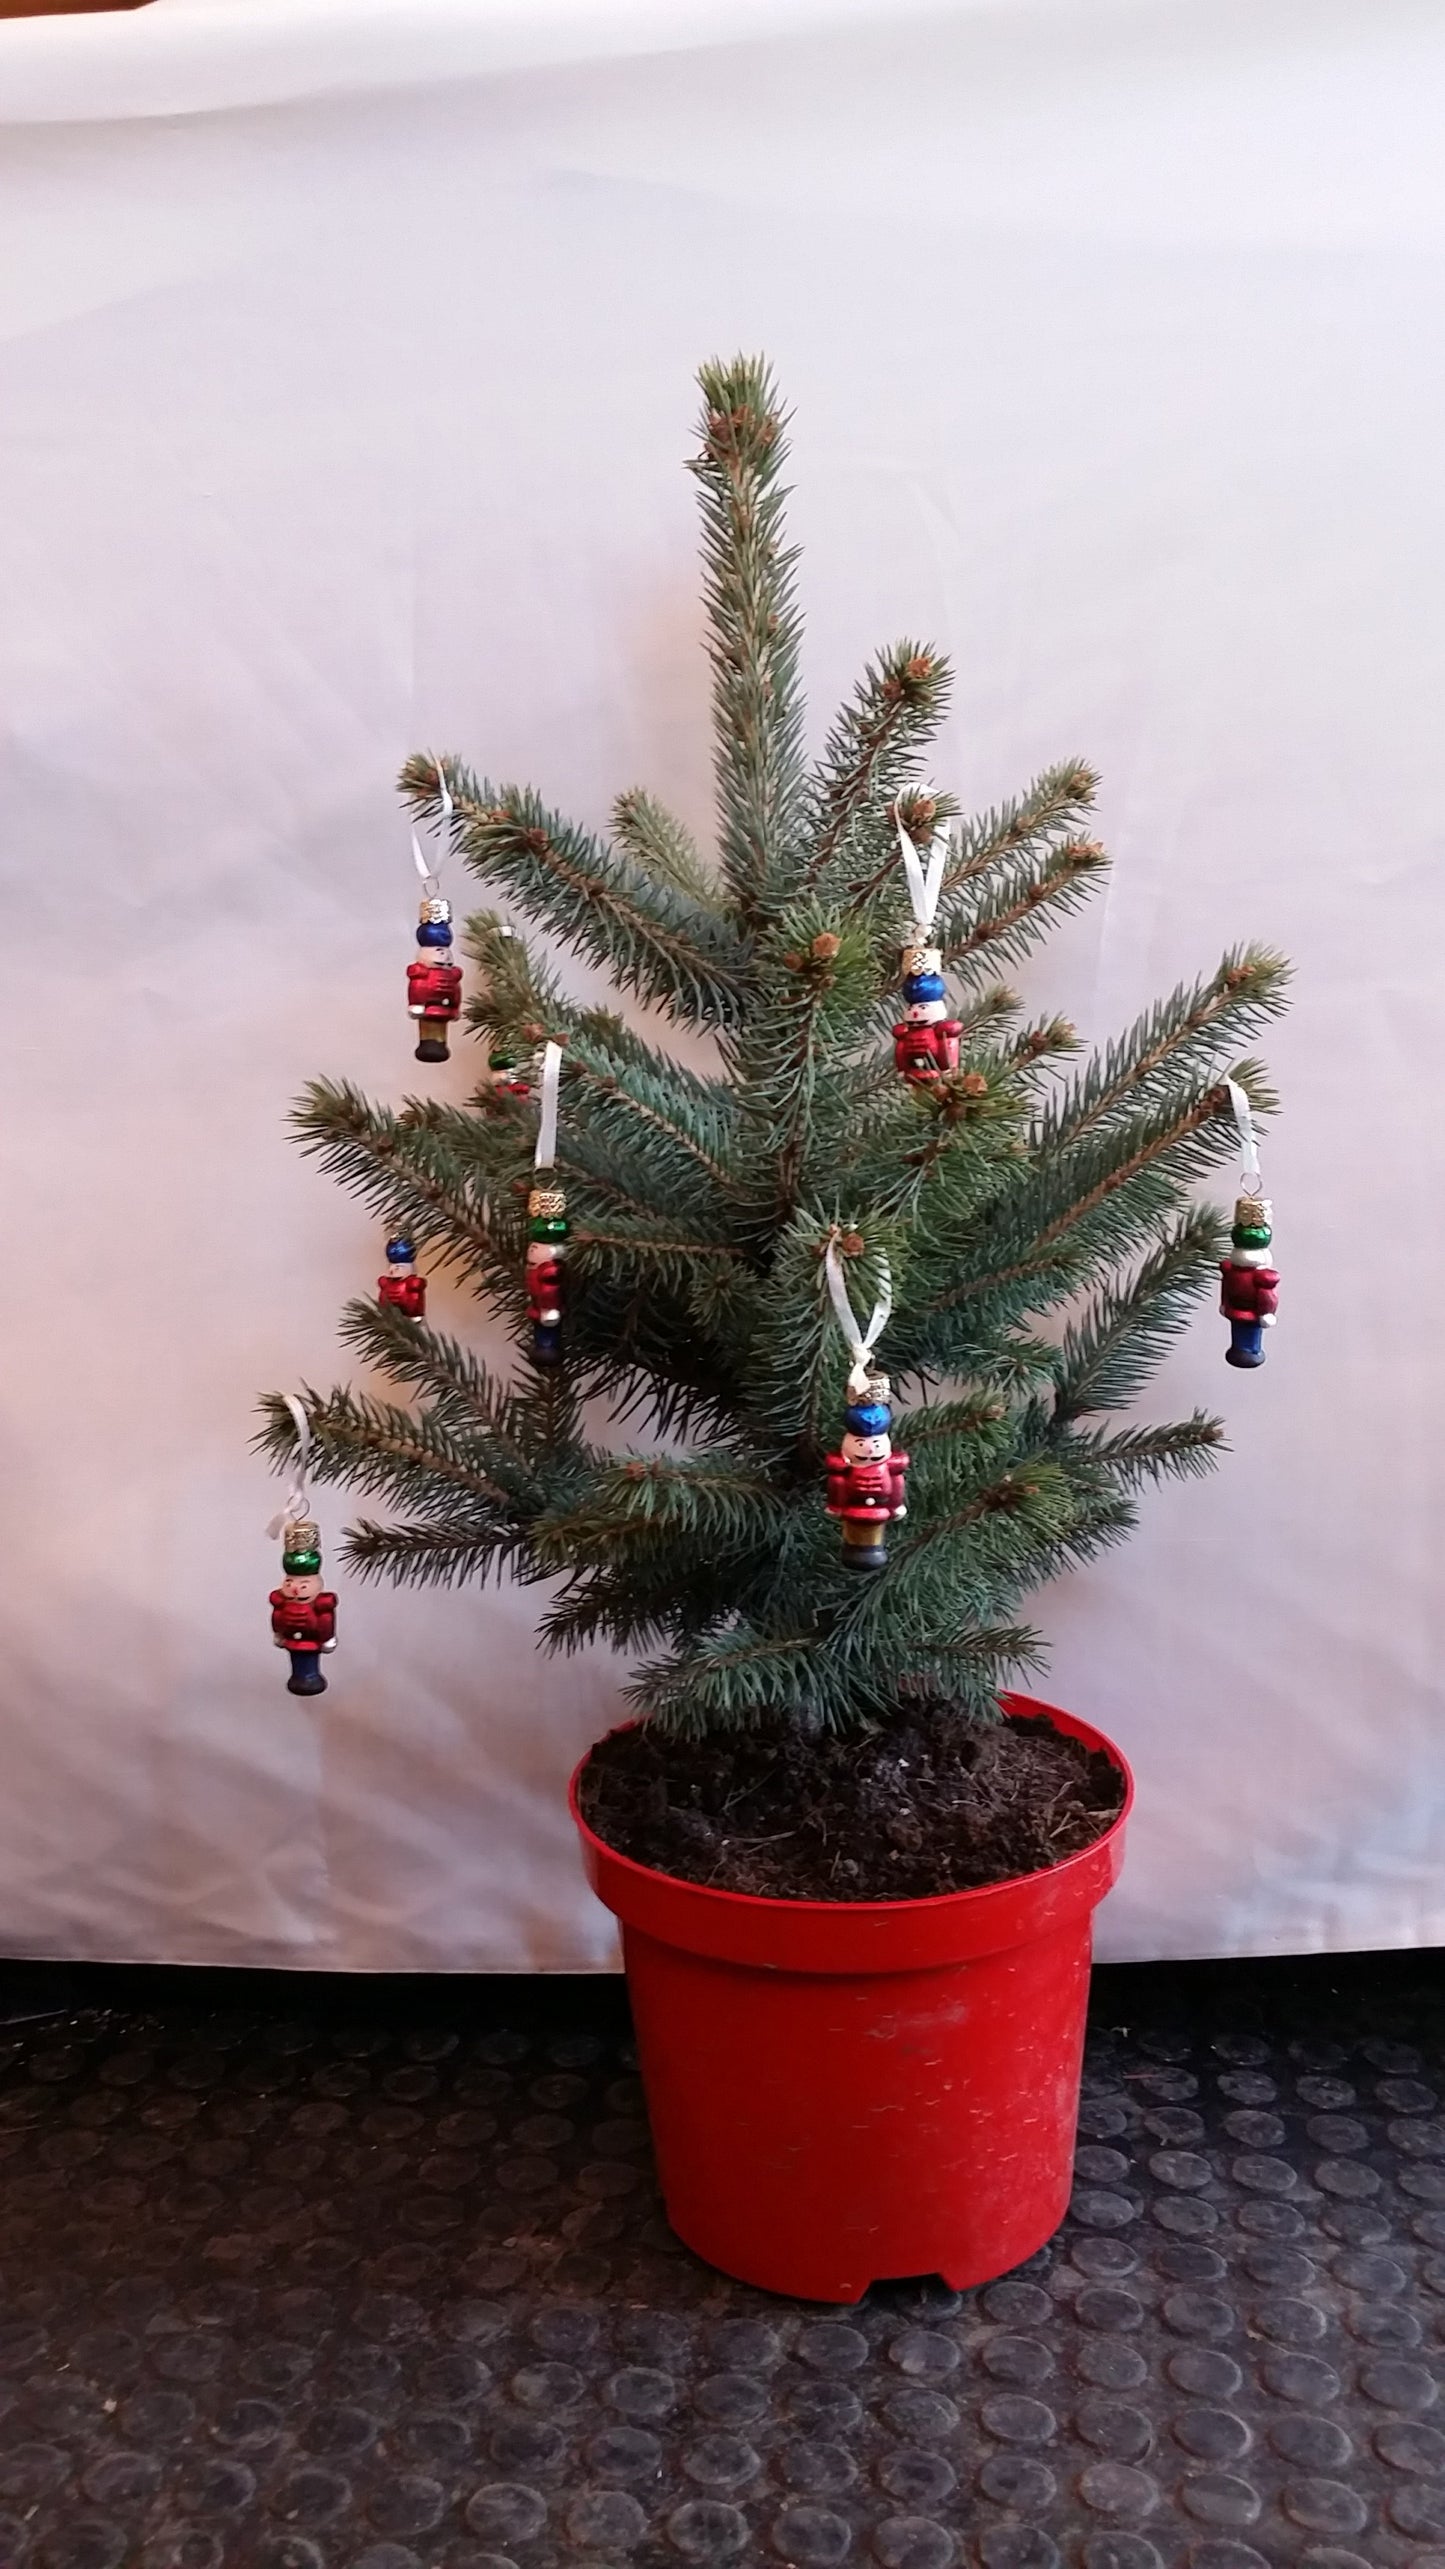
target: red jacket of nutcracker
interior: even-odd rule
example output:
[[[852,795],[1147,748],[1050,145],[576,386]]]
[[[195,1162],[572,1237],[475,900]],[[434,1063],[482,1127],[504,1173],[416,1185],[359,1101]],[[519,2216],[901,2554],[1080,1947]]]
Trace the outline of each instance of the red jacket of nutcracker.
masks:
[[[270,1593],[272,1631],[277,1642],[290,1649],[324,1649],[334,1643],[337,1600],[335,1592],[321,1591],[311,1599],[294,1599],[278,1588]]]
[[[905,1505],[905,1479],[909,1461],[908,1454],[895,1452],[875,1463],[852,1462],[840,1453],[827,1456],[827,1512],[833,1516],[871,1519],[891,1518],[903,1512]]]
[[[894,1026],[895,1065],[909,1079],[929,1081],[937,1079],[941,1072],[957,1069],[962,1028],[961,1021],[946,1018],[936,1023],[915,1024],[905,1021]]]
[[[530,1316],[536,1321],[545,1310],[560,1309],[563,1287],[563,1263],[559,1256],[528,1263],[526,1274]]]
[[[459,965],[417,959],[407,966],[408,1013],[415,1016],[452,1021],[460,1016],[462,976]]]
[[[380,1304],[398,1307],[408,1318],[422,1318],[425,1312],[426,1278],[415,1274],[397,1276],[387,1273],[378,1278],[378,1296]]]
[[[1280,1273],[1272,1268],[1237,1265],[1232,1261],[1221,1261],[1222,1280],[1221,1311],[1229,1320],[1247,1323],[1261,1322],[1277,1313]]]

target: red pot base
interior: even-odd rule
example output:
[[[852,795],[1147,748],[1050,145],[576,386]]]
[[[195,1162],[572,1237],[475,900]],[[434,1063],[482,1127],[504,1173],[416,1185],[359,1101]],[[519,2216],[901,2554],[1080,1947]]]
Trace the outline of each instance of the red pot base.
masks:
[[[954,2289],[977,2285],[1025,2261],[1054,2233],[1069,2200],[1095,1906],[1118,1873],[1128,1803],[1106,1835],[1049,1873],[929,1900],[848,1904],[762,1900],[687,1884],[619,1857],[579,1821],[594,1887],[620,1918],[640,2062],[668,2218],[689,2248],[733,2277],[792,2297],[849,2304],[880,2279],[937,2273]],[[1007,1698],[1009,1710],[1042,1717],[1118,1757],[1099,1733],[1028,1698]]]

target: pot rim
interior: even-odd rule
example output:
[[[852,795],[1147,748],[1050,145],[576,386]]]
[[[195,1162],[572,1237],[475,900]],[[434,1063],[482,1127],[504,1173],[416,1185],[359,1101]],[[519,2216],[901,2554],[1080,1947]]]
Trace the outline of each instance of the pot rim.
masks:
[[[794,1919],[897,1917],[910,1912],[939,1912],[954,1904],[992,1899],[1032,1884],[1066,1884],[1075,1872],[1095,1864],[1122,1834],[1132,1812],[1136,1784],[1128,1759],[1108,1736],[1084,1719],[1036,1698],[1006,1689],[998,1698],[1003,1711],[1025,1718],[1049,1720],[1058,1730],[1104,1752],[1124,1777],[1124,1801],[1109,1827],[1058,1864],[960,1889],[893,1899],[838,1901],[746,1893],[697,1882],[642,1863],[622,1853],[591,1829],[580,1808],[580,1782],[597,1742],[591,1743],[573,1770],[568,1787],[568,1808],[586,1848],[609,1867],[641,1884],[663,1884],[696,1900],[716,1904],[714,1914],[763,1912]],[[634,1720],[615,1725],[604,1738],[639,1726]]]

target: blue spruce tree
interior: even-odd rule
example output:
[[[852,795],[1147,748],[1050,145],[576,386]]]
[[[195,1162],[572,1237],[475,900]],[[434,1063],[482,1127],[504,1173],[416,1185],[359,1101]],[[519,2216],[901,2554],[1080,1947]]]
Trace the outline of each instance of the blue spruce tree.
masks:
[[[482,1580],[493,1570],[552,1585],[541,1631],[561,1651],[604,1637],[640,1658],[629,1691],[640,1715],[678,1736],[795,1722],[809,1733],[875,1726],[922,1691],[982,1720],[1040,1647],[1018,1610],[1030,1590],[1125,1534],[1144,1483],[1205,1469],[1222,1441],[1214,1417],[1141,1425],[1134,1404],[1215,1273],[1227,1232],[1195,1190],[1235,1146],[1226,1071],[1262,1113],[1272,1105],[1259,1064],[1236,1056],[1281,1006],[1286,966],[1261,947],[1236,949],[1087,1061],[1065,1022],[1030,1022],[1000,977],[1103,882],[1107,859],[1088,826],[1096,779],[1076,760],[1048,770],[1016,801],[967,821],[922,778],[948,697],[948,665],[932,647],[905,640],[876,659],[810,759],[800,689],[796,560],[784,532],[785,416],[766,365],[745,359],[704,367],[699,482],[716,747],[717,837],[711,856],[644,790],[622,796],[605,840],[563,818],[528,787],[491,783],[453,759],[412,758],[401,780],[411,810],[434,825],[448,787],[460,846],[478,880],[640,1002],[714,1041],[713,1069],[688,1069],[616,1013],[570,1001],[550,967],[490,909],[469,921],[473,1020],[502,1055],[525,1061],[547,1037],[563,1045],[558,1175],[569,1204],[567,1359],[560,1371],[531,1364],[524,1278],[536,1104],[485,1078],[465,1108],[421,1098],[390,1111],[343,1083],[315,1083],[295,1116],[302,1144],[435,1266],[448,1265],[507,1321],[519,1352],[505,1379],[429,1324],[360,1299],[346,1308],[344,1340],[400,1397],[348,1388],[308,1396],[318,1472],[383,1502],[345,1540],[352,1570],[421,1584]],[[896,1442],[911,1454],[907,1510],[876,1578],[851,1576],[824,1502],[825,1457],[841,1426],[849,1359],[831,1312],[824,1266],[836,1239],[855,1308],[867,1309],[886,1260],[896,1305],[879,1353],[894,1383]],[[894,813],[920,845],[951,829],[935,935],[962,1028],[958,1067],[916,1087],[897,1076],[890,1039],[908,916]],[[279,1457],[294,1433],[277,1397],[264,1436]],[[583,1407],[613,1419],[617,1441],[595,1441]]]

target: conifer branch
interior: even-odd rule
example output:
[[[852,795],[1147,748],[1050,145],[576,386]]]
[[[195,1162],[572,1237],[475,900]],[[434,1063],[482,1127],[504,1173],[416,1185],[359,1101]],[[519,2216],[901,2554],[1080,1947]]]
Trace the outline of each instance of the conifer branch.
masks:
[[[608,1232],[574,1224],[571,1231],[571,1246],[575,1249],[612,1250],[645,1260],[650,1257],[741,1262],[743,1254],[740,1249],[724,1243],[709,1242],[695,1238],[660,1238],[641,1230]]]
[[[585,1098],[606,1100],[617,1109],[621,1118],[645,1126],[644,1140],[662,1139],[669,1147],[692,1159],[716,1188],[728,1193],[734,1189],[735,1180],[714,1147],[710,1149],[694,1131],[689,1131],[676,1114],[676,1091],[673,1095],[674,1113],[668,1114],[649,1091],[653,1075],[641,1073],[636,1066],[610,1063],[592,1053],[585,1042],[576,1042],[570,1049],[567,1067],[569,1085],[574,1079]],[[704,1091],[698,1105],[711,1107],[712,1098]],[[655,1088],[666,1093],[659,1078]]]
[[[451,1183],[433,1166],[436,1117],[426,1112],[414,1119],[372,1106],[350,1083],[311,1082],[290,1118],[301,1146],[392,1223],[406,1222],[476,1271],[496,1277],[505,1267],[508,1240],[498,1234],[495,1205],[473,1195],[467,1185]]]
[[[475,1354],[424,1321],[412,1319],[391,1307],[357,1297],[345,1306],[339,1329],[339,1337],[368,1363],[385,1370],[391,1379],[428,1394],[436,1403],[456,1406],[471,1426],[506,1442],[520,1459],[522,1449],[516,1438],[527,1413],[507,1386],[499,1384]]]
[[[1283,958],[1265,947],[1254,946],[1228,951],[1213,975],[1189,987],[1183,986],[1140,1018],[1124,1037],[1107,1048],[1037,1124],[1035,1146],[1043,1152],[1074,1141],[1125,1111],[1132,1111],[1167,1082],[1214,1069],[1224,1048],[1254,1035],[1284,1008],[1289,969]]]
[[[674,1627],[667,1608],[675,1597],[675,1582],[665,1594],[643,1592],[636,1575],[636,1565],[630,1561],[611,1579],[594,1572],[573,1582],[542,1613],[538,1628],[541,1644],[548,1652],[570,1655],[601,1640],[625,1650],[654,1647],[668,1639]]]
[[[1215,1132],[1214,1158],[1229,1147],[1233,1124],[1226,1135],[1221,1126],[1229,1112],[1226,1091],[1217,1087],[1145,1123],[1141,1136],[1116,1158],[1087,1169],[1087,1181],[1038,1232],[1028,1253],[1003,1265],[971,1275],[939,1296],[934,1307],[943,1310],[1012,1284],[1040,1277],[1054,1266],[1059,1245],[1082,1227],[1090,1216],[1152,1170],[1175,1159],[1195,1138]]]
[[[984,1626],[948,1638],[930,1639],[903,1655],[899,1671],[901,1695],[933,1692],[958,1704],[961,1712],[981,1724],[996,1723],[1002,1718],[999,1697],[1005,1686],[1021,1676],[1042,1674],[1048,1655],[1037,1632],[1029,1626]]]
[[[1061,1475],[1037,1465],[1029,1469],[1010,1469],[967,1501],[916,1525],[910,1516],[908,1537],[890,1546],[899,1571],[934,1546],[973,1529],[992,1516],[1005,1515],[1016,1518],[1037,1515],[1041,1507],[1050,1512],[1049,1522],[1065,1486]]]
[[[460,1492],[494,1510],[509,1526],[515,1503],[511,1495],[459,1448],[461,1442],[425,1415],[355,1395],[339,1386],[325,1396],[306,1390],[301,1396],[315,1442],[310,1469],[319,1480],[345,1478],[363,1487],[406,1493],[432,1505],[445,1504],[444,1491]],[[295,1450],[295,1429],[282,1394],[267,1394],[261,1403],[266,1423],[259,1441],[277,1460],[290,1460]]]
[[[585,1218],[589,1202],[630,1216],[644,1223],[658,1219],[658,1207],[636,1195],[616,1179],[604,1173],[582,1156],[575,1142],[569,1151],[558,1150],[557,1170],[567,1189],[570,1206],[575,1214]]]
[[[653,797],[638,787],[621,796],[614,805],[612,817],[613,834],[628,856],[653,880],[714,911],[722,907],[720,887],[710,875],[692,834]]]
[[[943,887],[946,896],[1033,852],[1040,843],[1063,834],[1078,836],[1095,803],[1098,781],[1096,774],[1082,761],[1070,759],[1045,771],[1025,793],[966,822],[958,833]]]
[[[783,542],[784,491],[777,480],[786,453],[785,416],[769,368],[757,360],[740,357],[728,363],[713,361],[699,371],[705,406],[700,424],[701,452],[689,466],[700,482],[705,599],[709,623],[722,875],[744,919],[751,919],[786,872],[797,840],[801,787],[802,710],[797,675],[801,622],[795,599],[795,555]]]
[[[687,1457],[636,1457],[609,1462],[593,1474],[559,1512],[541,1519],[535,1532],[540,1551],[563,1562],[608,1559],[643,1545],[666,1548],[676,1582],[686,1587],[695,1544],[705,1543],[715,1561],[719,1547],[729,1552],[761,1546],[773,1538],[784,1511],[784,1499],[760,1470],[748,1467],[736,1451],[726,1450]]]
[[[1021,1073],[1050,1067],[1058,1060],[1081,1050],[1081,1038],[1072,1022],[1060,1016],[1052,1016],[1024,1029],[1013,1038],[1002,1056],[1003,1063],[1010,1070]]]
[[[546,926],[593,961],[607,966],[620,987],[670,1007],[692,1023],[731,1023],[741,1011],[746,989],[746,950],[733,928],[717,911],[660,882],[548,809],[530,789],[490,786],[451,760],[441,770],[431,757],[413,758],[402,771],[402,790],[414,809],[430,814],[441,808],[440,776],[444,772],[451,791],[462,852],[481,879],[497,884]]]
[[[912,1454],[921,1453],[929,1444],[974,1437],[1000,1427],[1008,1418],[1007,1405],[997,1397],[984,1395],[921,1407],[898,1420],[898,1441]]]
[[[896,1172],[890,1172],[885,1151],[875,1152],[875,1182],[880,1199],[897,1219],[907,1212],[926,1224],[929,1234],[952,1233],[998,1192],[1001,1171],[1010,1170],[1024,1108],[1022,1098],[1007,1065],[970,1061],[953,1073],[944,1073],[917,1102],[922,1112],[912,1123],[927,1119],[921,1142],[911,1135]]]
[[[444,1587],[472,1581],[482,1584],[516,1562],[521,1540],[513,1531],[472,1531],[440,1524],[410,1523],[383,1526],[365,1518],[343,1536],[342,1557],[347,1567],[364,1580],[375,1581],[385,1577],[403,1584]]]
[[[1073,838],[1017,871],[999,886],[974,898],[944,899],[936,934],[947,968],[958,970],[985,952],[991,961],[1020,958],[1039,937],[1048,918],[1064,916],[1081,904],[1109,863],[1098,842]]]
[[[1091,1468],[1101,1468],[1128,1486],[1143,1482],[1197,1477],[1212,1470],[1226,1444],[1223,1421],[1197,1410],[1187,1420],[1170,1425],[1137,1427],[1108,1435],[1071,1433],[1061,1449],[1069,1458],[1083,1458]]]
[[[627,1697],[650,1722],[678,1738],[698,1737],[711,1728],[754,1728],[783,1706],[819,1709],[816,1681],[816,1640],[807,1634],[757,1635],[744,1632],[736,1637],[705,1635],[684,1649],[640,1668],[625,1690]]]
[[[596,1061],[610,1071],[637,1072],[671,1104],[683,1099],[688,1114],[725,1120],[732,1104],[723,1083],[695,1072],[653,1044],[612,1010],[569,1002],[561,992],[554,972],[539,963],[526,941],[492,912],[474,914],[467,922],[467,944],[484,978],[467,1003],[472,1024],[501,1034],[526,1055],[551,1037],[570,1046],[569,1078],[581,1064]]]
[[[475,1354],[424,1321],[413,1320],[392,1308],[357,1299],[345,1306],[339,1333],[343,1342],[396,1383],[427,1398],[432,1429],[463,1434],[480,1463],[515,1505],[532,1509],[545,1503],[555,1473],[559,1446],[570,1442],[581,1460],[585,1450],[578,1439],[576,1394],[565,1382],[553,1387],[557,1410],[539,1418],[537,1405],[511,1385],[499,1382]]]
[[[1226,1236],[1218,1215],[1202,1207],[1189,1212],[1178,1221],[1125,1287],[1102,1293],[1084,1317],[1070,1326],[1058,1352],[1054,1415],[1062,1423],[1094,1411],[1127,1407],[1139,1396],[1213,1276]]]
[[[809,786],[809,813],[805,831],[809,853],[798,880],[800,891],[816,887],[847,849],[859,822],[891,832],[890,807],[906,785],[919,749],[935,734],[946,708],[952,680],[947,664],[927,647],[906,640],[882,654],[866,671],[852,698],[836,719],[823,756]],[[939,807],[933,802],[913,817],[919,831],[933,827]],[[884,872],[897,862],[894,849]]]
[[[752,1123],[771,1175],[760,1174],[755,1194],[766,1199],[771,1220],[785,1220],[797,1202],[810,1167],[816,1162],[835,1173],[848,1139],[843,1114],[849,1087],[840,1073],[839,1052],[849,1046],[876,993],[876,966],[869,942],[854,925],[814,902],[781,916],[766,960],[775,966],[762,990],[758,1031],[737,1044],[741,1115]]]
[[[975,995],[970,1002],[960,1002],[956,1010],[961,1029],[961,1048],[976,1035],[988,1029],[998,1030],[1018,1016],[1023,1004],[1018,993],[1002,983]]]

